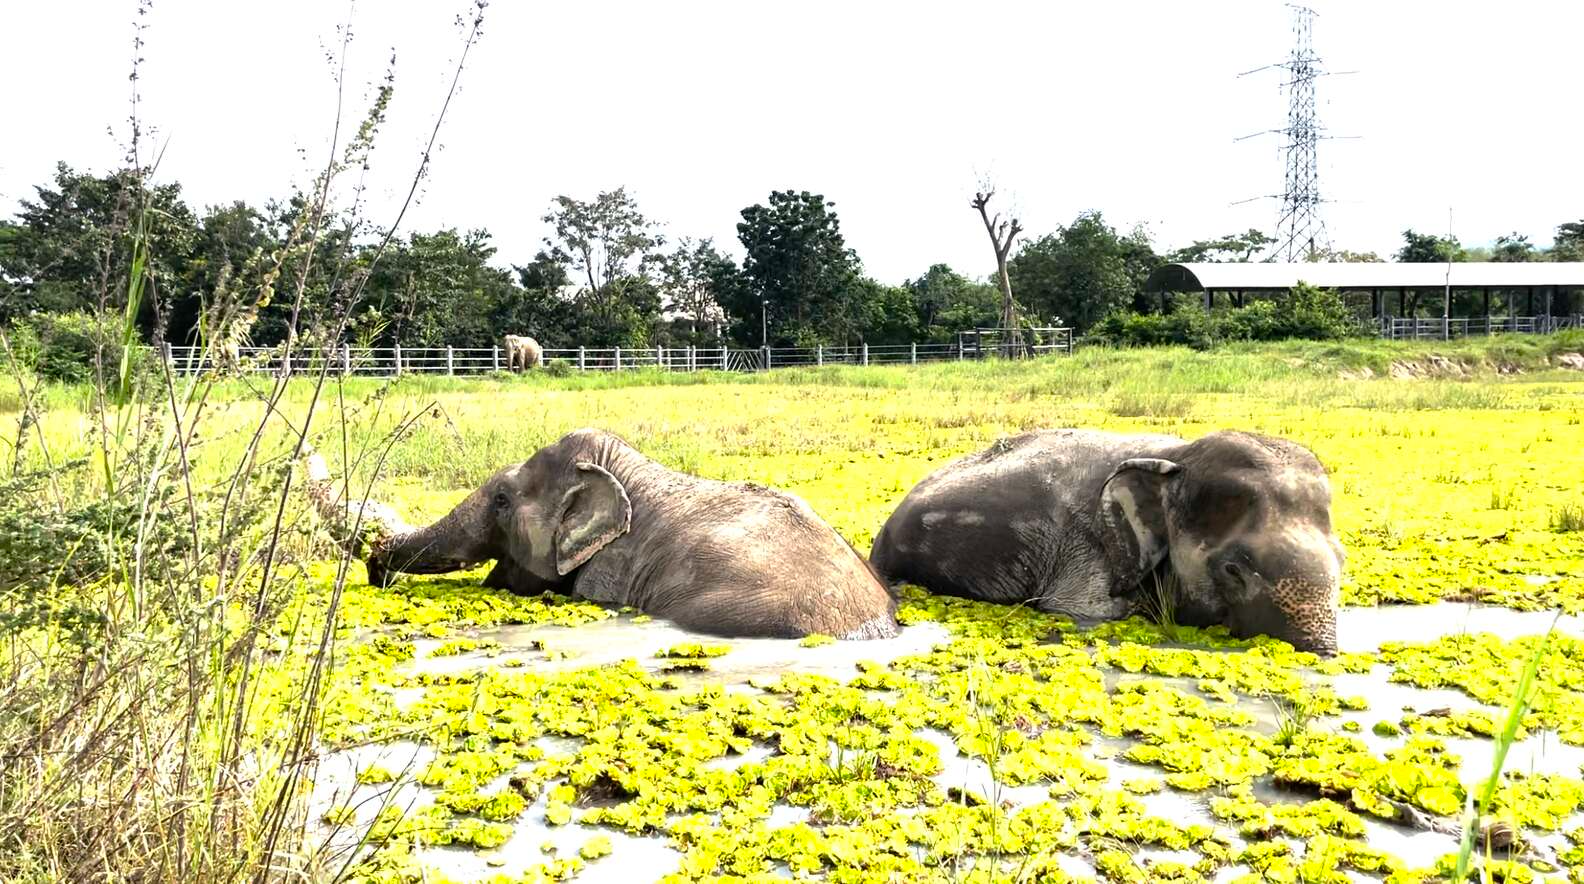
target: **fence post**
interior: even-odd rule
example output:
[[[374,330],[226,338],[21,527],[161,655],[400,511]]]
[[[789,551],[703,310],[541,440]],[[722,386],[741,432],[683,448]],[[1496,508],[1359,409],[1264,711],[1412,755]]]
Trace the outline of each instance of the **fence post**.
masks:
[[[350,345],[344,342],[342,345],[342,373],[343,377],[350,376],[352,373],[350,354]]]
[[[586,352],[585,347],[581,346],[578,349],[578,368],[580,372],[586,370]]]
[[[499,359],[500,349],[498,345],[492,345],[492,371],[496,372],[500,371]]]
[[[821,344],[816,346],[816,366],[823,366],[823,346]]]
[[[768,370],[771,366],[771,353],[770,349],[767,345],[762,347],[763,358],[762,363],[764,369]]]
[[[446,350],[446,373],[449,377],[454,374],[453,347],[451,345],[447,345]]]
[[[964,349],[965,351],[965,346],[961,337],[959,337],[957,352],[957,357],[958,361],[964,360],[965,356]]]
[[[722,341],[720,370],[724,372],[729,370],[729,348]]]
[[[658,346],[656,348],[656,361],[657,367],[668,368],[670,367],[665,364],[665,348]]]
[[[910,354],[911,364],[917,365],[918,357],[917,344],[915,341],[911,346]]]
[[[167,367],[172,374],[176,373],[173,348],[169,341],[162,342],[163,357]]]
[[[697,351],[696,345],[689,345],[687,349],[687,370],[690,372],[697,372],[697,367],[696,359]]]
[[[393,344],[393,353],[394,375],[398,377],[402,374],[402,359],[401,348],[399,344]]]
[[[861,343],[861,364],[865,366],[869,365],[869,350],[867,342]]]
[[[621,370],[621,348],[618,346],[614,348],[614,370],[619,371]]]

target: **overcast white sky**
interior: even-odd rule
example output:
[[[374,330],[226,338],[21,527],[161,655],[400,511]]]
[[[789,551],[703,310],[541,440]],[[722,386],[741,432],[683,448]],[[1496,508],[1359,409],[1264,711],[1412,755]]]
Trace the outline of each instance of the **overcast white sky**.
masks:
[[[979,175],[991,173],[1034,235],[1094,208],[1120,229],[1145,224],[1160,250],[1247,227],[1274,228],[1276,204],[1232,202],[1282,189],[1278,136],[1233,143],[1236,136],[1286,125],[1280,71],[1240,78],[1237,73],[1286,57],[1292,14],[1276,0],[1083,3],[1045,2],[558,2],[495,0],[442,134],[443,148],[406,228],[487,227],[503,262],[525,262],[540,245],[549,199],[626,185],[670,236],[712,236],[735,252],[738,211],[776,189],[812,189],[835,201],[849,242],[878,279],[897,283],[943,261],[975,276],[993,269],[987,239],[967,203]],[[1584,3],[1317,0],[1316,46],[1330,70],[1359,72],[1320,81],[1320,118],[1332,133],[1361,139],[1321,143],[1321,184],[1334,245],[1389,254],[1404,227],[1445,232],[1451,207],[1455,232],[1468,245],[1517,230],[1546,245],[1558,223],[1584,217],[1584,126],[1577,69]],[[238,199],[259,203],[308,181],[323,159],[335,94],[326,54],[348,7],[332,0],[155,0],[146,32],[142,114],[166,148],[160,176],[180,181],[193,207]],[[99,171],[115,164],[126,106],[133,0],[7,0],[0,9],[0,121],[0,213],[49,179],[56,160]],[[397,57],[396,97],[374,161],[375,218],[388,218],[406,187],[462,41],[453,19],[470,7],[460,0],[361,0],[355,10],[349,101],[359,109],[394,47]]]

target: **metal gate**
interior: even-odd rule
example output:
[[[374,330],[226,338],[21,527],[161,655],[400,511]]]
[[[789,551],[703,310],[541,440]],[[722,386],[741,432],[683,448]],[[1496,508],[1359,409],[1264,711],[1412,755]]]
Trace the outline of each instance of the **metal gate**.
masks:
[[[762,350],[739,349],[728,350],[727,359],[727,370],[732,371],[744,371],[749,372],[764,370],[764,356]]]

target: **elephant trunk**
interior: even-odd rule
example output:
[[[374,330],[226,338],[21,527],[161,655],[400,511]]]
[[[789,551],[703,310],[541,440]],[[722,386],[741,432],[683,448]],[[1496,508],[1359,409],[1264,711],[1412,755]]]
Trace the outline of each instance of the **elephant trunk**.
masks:
[[[476,492],[450,513],[430,525],[393,535],[372,546],[366,564],[370,583],[381,587],[390,586],[398,573],[433,574],[448,573],[476,565],[494,556],[484,549],[483,538],[488,537],[488,527],[484,518],[484,503]]]
[[[1234,621],[1240,621],[1249,633],[1260,632],[1288,641],[1297,649],[1329,657],[1337,652],[1336,624],[1341,576],[1341,562],[1333,547],[1323,538],[1315,537],[1287,547],[1269,559],[1265,577],[1259,574],[1244,575],[1254,593],[1252,599],[1234,608]]]

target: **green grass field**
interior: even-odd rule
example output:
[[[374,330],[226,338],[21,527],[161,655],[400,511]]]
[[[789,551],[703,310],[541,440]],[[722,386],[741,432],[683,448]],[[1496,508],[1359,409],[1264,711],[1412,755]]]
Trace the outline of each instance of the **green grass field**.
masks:
[[[283,754],[277,727],[314,660],[328,663],[312,743],[323,751],[415,740],[430,756],[394,770],[354,762],[366,805],[313,806],[294,819],[314,844],[322,819],[370,836],[352,869],[324,854],[306,866],[323,878],[345,869],[365,881],[417,881],[425,864],[454,877],[462,855],[503,880],[596,879],[756,880],[787,872],[833,880],[1059,880],[1077,865],[1106,880],[1346,880],[1345,871],[1420,881],[1448,860],[1400,855],[1380,835],[1409,809],[1453,822],[1475,785],[1449,744],[1484,759],[1535,638],[1461,635],[1398,643],[1323,663],[1271,641],[1246,642],[1134,621],[1086,633],[1036,613],[909,595],[903,621],[941,630],[939,641],[853,669],[850,654],[826,676],[789,674],[725,692],[733,660],[764,650],[738,644],[696,676],[667,671],[640,640],[659,627],[565,599],[517,599],[476,588],[476,574],[370,590],[353,564],[333,629],[335,655],[318,655],[316,623],[330,604],[332,568],[291,562],[280,577],[295,586],[266,629],[243,744],[266,760]],[[945,461],[1021,429],[1070,426],[1196,434],[1231,427],[1290,437],[1311,447],[1332,472],[1335,523],[1349,554],[1344,605],[1470,600],[1522,610],[1584,612],[1584,375],[1548,368],[1547,356],[1584,349],[1580,336],[1429,346],[1370,343],[1191,350],[1093,351],[1038,362],[778,371],[754,376],[661,374],[355,380],[330,389],[315,418],[314,443],[337,469],[417,523],[440,515],[493,470],[580,426],[610,429],[665,465],[712,478],[757,481],[800,494],[862,551],[909,487]],[[1584,874],[1584,841],[1572,843],[1584,797],[1576,758],[1571,769],[1505,776],[1487,813],[1528,831],[1541,853],[1486,856],[1491,873],[1527,881],[1548,865]],[[261,417],[264,382],[225,381],[212,391],[191,457],[197,487],[222,487]],[[1561,634],[1549,645],[1524,735],[1550,730],[1568,747],[1584,744],[1584,640]],[[91,455],[95,431],[85,390],[46,387],[40,431],[54,462]],[[1459,692],[1469,704],[1446,712],[1347,692],[1348,678]],[[277,457],[307,409],[308,385],[294,381],[259,457]],[[578,665],[578,630],[604,630],[647,650]],[[954,791],[938,781],[951,756],[989,770],[983,789]],[[426,801],[405,814],[380,807],[384,780],[417,784]],[[661,866],[618,866],[624,857],[663,843]],[[61,869],[59,856],[40,848],[20,869]],[[412,665],[413,658],[470,662],[443,675]],[[313,535],[294,531],[290,554],[312,560]],[[831,652],[784,642],[787,659]],[[1190,803],[1204,822],[1170,812],[1170,799]],[[310,790],[299,783],[280,792],[311,806]],[[524,830],[565,843],[542,853]],[[86,470],[72,493],[92,494],[95,472]],[[23,464],[41,465],[37,441],[23,449]],[[537,647],[502,624],[533,627]],[[240,591],[223,604],[245,609],[252,594]]]

